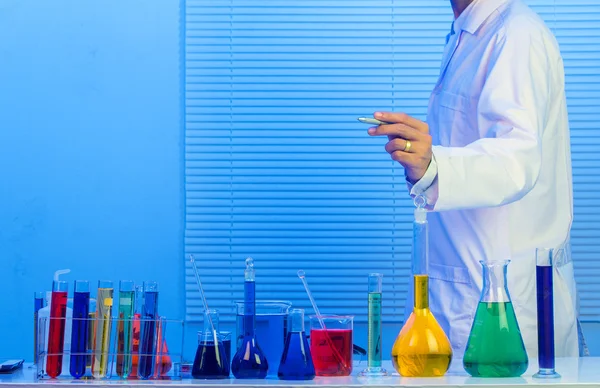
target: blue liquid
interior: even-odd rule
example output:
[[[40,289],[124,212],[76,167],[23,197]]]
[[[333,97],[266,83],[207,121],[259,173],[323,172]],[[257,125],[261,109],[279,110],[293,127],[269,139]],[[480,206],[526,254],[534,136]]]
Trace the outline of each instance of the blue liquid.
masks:
[[[90,292],[74,292],[73,303],[73,314],[71,338],[70,375],[75,378],[79,378],[83,376],[86,370],[87,352],[88,321]]]
[[[284,349],[286,339],[288,332],[287,315],[283,314],[271,314],[267,315],[255,315],[255,337],[268,362],[268,375],[277,375],[280,362]],[[243,324],[244,316],[239,314],[236,318],[237,325],[236,329],[237,337],[236,344],[238,349],[241,344],[244,337]]]
[[[255,316],[255,281],[245,281],[244,288],[245,297],[244,302],[243,331],[244,335],[236,353],[233,358],[231,366],[231,371],[235,377],[241,379],[245,378],[250,379],[262,379],[266,377],[268,368],[268,364],[267,359],[256,341],[254,324]]]
[[[285,344],[285,348],[278,371],[278,378],[286,380],[312,380],[315,376],[315,371],[311,355],[308,341],[304,332],[289,332]]]
[[[192,369],[192,377],[199,379],[221,379],[228,378],[230,372],[229,357],[227,354],[227,350],[223,342],[218,342],[217,347],[215,347],[214,341],[208,341],[202,341],[198,347],[195,357]],[[219,359],[216,358],[217,348],[219,353]]]
[[[536,266],[537,295],[538,338],[538,359],[540,368],[555,369],[554,331],[553,296],[552,266]]]
[[[153,375],[155,362],[156,350],[156,321],[158,318],[158,313],[157,309],[158,305],[158,292],[150,292],[148,291],[144,293],[145,300],[142,310],[140,340],[138,374],[140,378],[147,379]]]

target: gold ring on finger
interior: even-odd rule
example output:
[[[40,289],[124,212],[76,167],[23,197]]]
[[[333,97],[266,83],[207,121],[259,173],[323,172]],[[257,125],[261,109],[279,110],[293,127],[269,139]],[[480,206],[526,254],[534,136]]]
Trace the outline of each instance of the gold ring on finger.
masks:
[[[411,148],[412,144],[409,140],[406,140],[406,142],[405,146],[403,150],[405,152],[409,152]]]

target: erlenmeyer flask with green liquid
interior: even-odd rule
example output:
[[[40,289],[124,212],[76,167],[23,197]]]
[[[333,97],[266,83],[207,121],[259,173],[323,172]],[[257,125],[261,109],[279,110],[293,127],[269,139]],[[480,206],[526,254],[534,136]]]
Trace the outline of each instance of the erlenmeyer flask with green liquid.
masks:
[[[507,286],[507,267],[510,262],[508,259],[500,261],[480,261],[483,267],[483,288],[470,334],[463,360],[463,365],[466,371],[473,377],[520,377],[528,368],[528,358],[517,320],[509,294]]]
[[[452,358],[452,349],[448,338],[430,310],[429,302],[427,266],[428,258],[428,233],[427,212],[424,208],[425,204],[424,198],[420,196],[415,199],[416,210],[413,226],[412,268],[414,283],[414,309],[402,328],[393,346],[392,353],[392,363],[397,372],[403,377],[430,377],[443,376],[449,368]]]

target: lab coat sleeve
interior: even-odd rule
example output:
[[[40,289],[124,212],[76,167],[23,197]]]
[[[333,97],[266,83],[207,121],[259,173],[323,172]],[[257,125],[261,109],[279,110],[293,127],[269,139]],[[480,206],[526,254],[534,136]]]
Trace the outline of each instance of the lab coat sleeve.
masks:
[[[423,177],[413,185],[410,181],[406,180],[408,188],[410,192],[411,197],[415,197],[422,194],[425,198],[427,204],[434,204],[437,200],[437,190],[429,190],[436,182],[438,170],[437,169],[437,163],[434,155],[432,155],[432,159]],[[426,208],[431,209],[430,205],[426,205]]]
[[[541,166],[541,138],[547,115],[550,85],[550,73],[544,42],[533,33],[515,26],[511,31],[509,27],[497,38],[487,64],[487,75],[477,107],[477,121],[482,138],[464,147],[453,147],[433,146],[437,167],[437,176],[433,183],[425,192],[430,208],[437,211],[499,206],[518,200],[527,194],[535,185]]]

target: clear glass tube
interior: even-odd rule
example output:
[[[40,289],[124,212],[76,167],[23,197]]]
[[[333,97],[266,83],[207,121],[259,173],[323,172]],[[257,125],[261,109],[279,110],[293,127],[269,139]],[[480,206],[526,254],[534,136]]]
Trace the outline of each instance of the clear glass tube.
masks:
[[[38,357],[39,352],[37,348],[38,344],[38,338],[39,310],[45,307],[45,292],[34,292],[34,365],[37,365]]]
[[[536,277],[537,299],[538,359],[539,367],[539,371],[532,376],[535,378],[559,378],[560,376],[555,370],[554,322],[553,299],[553,283],[554,249],[538,248],[536,251]]]
[[[427,211],[422,207],[417,207],[414,212],[413,231],[412,258],[412,271],[413,275],[426,275],[428,267],[428,230]]]
[[[383,274],[377,273],[371,273],[368,278],[368,367],[361,372],[360,376],[376,377],[388,375],[387,371],[382,366],[382,316],[381,312],[382,300],[382,284]]]

